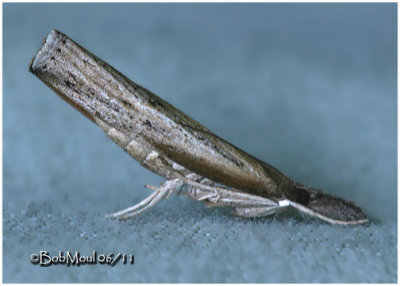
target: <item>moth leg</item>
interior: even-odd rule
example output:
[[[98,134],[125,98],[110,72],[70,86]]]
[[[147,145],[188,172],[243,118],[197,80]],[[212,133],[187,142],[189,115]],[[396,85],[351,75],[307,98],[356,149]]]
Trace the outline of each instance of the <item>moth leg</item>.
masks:
[[[227,207],[236,207],[240,208],[253,207],[278,207],[279,203],[269,199],[262,197],[246,193],[239,190],[234,189],[221,186],[213,186],[213,182],[207,179],[198,182],[191,180],[187,175],[183,180],[186,184],[190,186],[187,193],[189,197],[198,201],[203,201],[211,206]]]
[[[276,202],[269,199],[239,191],[238,190],[222,187],[218,189],[219,194],[219,198],[214,198],[212,197],[208,199],[206,203],[211,206],[224,207],[255,207],[273,207],[278,206]]]
[[[158,192],[159,191],[155,191],[149,196],[143,200],[139,203],[133,206],[117,212],[112,214],[107,215],[106,217],[113,218],[119,217],[125,215],[125,214],[136,210],[139,208],[147,205],[157,196]]]
[[[275,213],[279,210],[283,209],[289,206],[291,202],[287,200],[280,200],[282,201],[278,201],[278,204],[274,206],[253,207],[245,207],[235,208],[233,211],[234,214],[241,217],[259,217],[271,215]]]
[[[163,183],[160,187],[156,187],[147,185],[145,186],[149,188],[154,189],[154,192],[144,200],[133,206],[115,213],[108,215],[107,217],[115,218],[119,218],[120,220],[124,220],[140,214],[146,210],[154,206],[160,201],[173,192],[173,191],[182,187],[183,183],[180,179],[174,179],[172,180],[168,180]]]
[[[189,186],[189,188],[187,194],[189,197],[198,201],[203,201],[207,203],[207,202],[211,201],[216,202],[220,200],[221,196],[219,191],[215,187],[211,189],[206,189],[198,187],[193,186]]]
[[[249,208],[236,208],[233,210],[233,214],[234,214],[241,217],[259,217],[271,215],[275,213],[276,211],[276,207],[251,207]]]
[[[133,154],[142,159],[141,164],[149,169],[166,177],[174,172],[167,163],[162,160],[157,152],[148,150],[141,145],[135,141],[131,141],[126,148],[130,154]],[[107,217],[124,219],[125,216],[130,215],[137,215],[149,208],[153,206],[164,197],[165,193],[165,189],[171,184],[168,180],[159,187],[159,188],[151,186],[146,185],[146,187],[154,190],[154,192],[144,200],[133,206],[115,213],[107,215]],[[140,156],[136,155],[140,153]]]
[[[188,184],[189,186],[187,193],[189,197],[198,201],[203,201],[208,199],[219,200],[220,196],[219,192],[218,191],[215,187],[211,187],[213,186],[214,182],[208,179],[193,173],[188,175],[187,174],[186,178],[191,181],[198,183],[199,185],[192,185]],[[210,187],[212,188],[205,189],[198,186],[200,185]]]
[[[186,172],[186,175],[189,171],[175,163],[170,162],[159,155],[157,152],[146,149],[135,141],[131,141],[126,148],[130,153],[135,155],[139,154],[142,159],[141,164],[145,167],[167,178],[167,180],[159,187],[157,187],[146,185],[146,188],[152,189],[155,191],[146,198],[137,204],[133,206],[106,216],[112,218],[126,219],[138,215],[153,206],[166,197],[168,198],[176,189],[180,190],[184,183],[178,178],[183,177]]]

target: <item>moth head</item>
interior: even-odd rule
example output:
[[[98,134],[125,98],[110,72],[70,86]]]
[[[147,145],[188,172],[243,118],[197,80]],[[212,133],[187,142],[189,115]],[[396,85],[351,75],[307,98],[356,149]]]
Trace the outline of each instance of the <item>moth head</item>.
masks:
[[[347,201],[343,199],[326,194],[321,190],[300,185],[295,187],[296,199],[296,203],[298,203],[323,217],[340,222],[347,222],[366,221],[366,217],[362,210],[357,206],[351,202]]]

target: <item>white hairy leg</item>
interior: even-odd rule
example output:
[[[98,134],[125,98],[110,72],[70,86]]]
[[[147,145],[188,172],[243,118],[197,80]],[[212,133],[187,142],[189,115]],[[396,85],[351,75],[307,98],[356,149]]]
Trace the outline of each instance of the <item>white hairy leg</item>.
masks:
[[[160,187],[156,187],[148,185],[145,186],[154,190],[154,192],[144,200],[133,206],[115,213],[109,215],[106,217],[117,218],[122,220],[127,219],[140,214],[141,213],[157,204],[160,201],[171,194],[173,191],[181,188],[183,184],[180,179],[169,180],[164,182]]]
[[[180,179],[171,179],[166,181],[159,187],[149,185],[145,185],[146,188],[155,190],[154,192],[139,203],[133,206],[106,216],[112,218],[126,219],[138,215],[153,206],[166,197],[169,197],[175,189],[181,188],[183,184]],[[139,154],[143,157],[142,153],[147,153],[141,163],[144,166],[158,173],[163,173],[166,177],[173,176],[176,172],[180,173],[185,171],[185,169],[178,169],[179,165],[174,166],[160,158],[158,153],[154,151],[145,150],[145,148],[135,141],[131,141],[126,149],[133,154]]]
[[[181,180],[186,184],[190,186],[187,195],[191,198],[200,201],[206,201],[212,206],[218,206],[222,207],[226,206],[235,207],[241,207],[262,206],[275,207],[280,205],[276,202],[266,198],[254,195],[249,194],[241,191],[229,188],[220,186],[213,186],[211,181],[209,179],[203,183],[204,179],[200,183],[192,180],[187,176]]]
[[[166,181],[159,187],[146,185],[147,188],[155,190],[152,194],[137,204],[133,206],[107,216],[113,218],[118,218],[122,220],[127,219],[140,214],[146,210],[154,206],[163,199],[169,197],[175,191],[179,191],[185,184],[189,187],[186,193],[187,196],[198,201],[203,201],[210,206],[223,207],[233,207],[235,215],[246,217],[265,216],[274,213],[276,210],[290,205],[287,200],[276,202],[262,197],[249,194],[236,190],[220,186],[213,186],[214,182],[204,178],[196,174],[188,174],[188,175]]]
[[[274,206],[264,206],[260,207],[256,206],[250,207],[243,207],[235,208],[233,211],[234,214],[239,216],[242,217],[259,217],[271,215],[278,211],[279,210],[287,207],[291,205],[291,201],[284,199],[284,200],[277,201],[279,202]]]
[[[233,214],[234,214],[241,217],[259,217],[271,215],[275,213],[279,207],[251,207],[247,208],[236,208],[233,210]]]
[[[199,201],[205,201],[209,206],[234,207],[233,214],[243,217],[258,217],[270,215],[281,209],[291,206],[292,202],[285,199],[277,202],[258,196],[253,195],[229,188],[213,186],[213,182],[209,180],[197,182],[199,178],[193,182],[190,177],[186,176],[183,180],[186,184],[190,185],[187,195],[192,198]]]

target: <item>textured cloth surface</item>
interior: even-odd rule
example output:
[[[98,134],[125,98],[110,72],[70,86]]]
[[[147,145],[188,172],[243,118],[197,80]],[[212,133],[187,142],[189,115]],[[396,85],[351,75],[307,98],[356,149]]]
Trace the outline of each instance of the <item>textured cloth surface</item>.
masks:
[[[3,4],[3,282],[393,282],[397,281],[397,262],[396,79],[396,4],[213,4],[92,4]],[[288,211],[271,217],[247,220],[234,217],[228,210],[208,208],[184,197],[171,197],[137,218],[124,222],[106,219],[103,215],[134,204],[149,194],[143,184],[159,185],[162,179],[143,168],[106,137],[100,129],[64,102],[28,71],[28,63],[39,47],[41,40],[53,29],[60,30],[137,82],[173,104],[230,142],[274,166],[295,180],[352,201],[363,208],[372,223],[361,226],[335,226]],[[94,251],[105,254],[116,253],[135,254],[135,265],[98,265],[40,267],[30,263],[30,255],[46,249],[52,255],[68,251],[89,255]]]

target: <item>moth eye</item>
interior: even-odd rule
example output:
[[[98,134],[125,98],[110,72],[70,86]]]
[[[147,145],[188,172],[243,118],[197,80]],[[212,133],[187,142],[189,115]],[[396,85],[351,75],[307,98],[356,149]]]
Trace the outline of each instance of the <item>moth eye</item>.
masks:
[[[310,193],[307,188],[297,187],[296,190],[295,195],[296,193],[296,202],[297,202],[301,204],[305,205],[309,202],[310,198]]]

